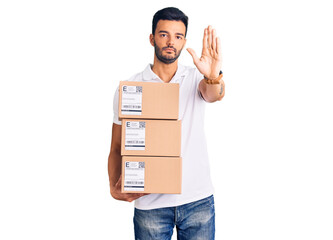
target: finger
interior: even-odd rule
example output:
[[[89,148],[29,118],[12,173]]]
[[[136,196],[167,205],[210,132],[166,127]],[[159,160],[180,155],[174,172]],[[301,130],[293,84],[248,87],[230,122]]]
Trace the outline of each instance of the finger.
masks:
[[[147,195],[149,195],[149,193],[136,193],[135,196],[137,198]]]
[[[147,195],[151,194],[149,193],[136,193],[136,196],[137,198]]]
[[[211,48],[212,44],[212,28],[209,24],[208,31],[208,44],[207,48]]]
[[[220,39],[218,36],[216,39],[216,51],[219,56],[221,53],[221,44]]]
[[[123,195],[122,200],[129,202],[133,202],[132,201],[137,199],[137,197],[135,195],[137,194],[133,193],[126,193],[124,194]]]
[[[187,48],[188,53],[189,52],[193,59],[193,60],[195,64],[198,60],[199,62],[199,59],[194,50],[190,48]]]
[[[207,43],[208,39],[208,31],[206,27],[204,31],[203,44],[203,49],[206,49],[207,47],[208,41]]]
[[[127,201],[132,202],[132,201],[137,199],[143,196],[148,195],[148,194],[135,193],[131,193],[133,194],[130,194],[130,196],[127,200]]]
[[[212,31],[212,48],[215,52],[216,48],[216,44],[217,46],[216,41],[216,31],[214,28]]]

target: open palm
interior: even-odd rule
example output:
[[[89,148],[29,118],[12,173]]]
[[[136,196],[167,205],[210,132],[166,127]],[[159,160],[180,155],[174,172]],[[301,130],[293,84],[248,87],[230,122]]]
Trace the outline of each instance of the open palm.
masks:
[[[197,68],[200,72],[202,74],[208,79],[213,79],[217,78],[221,69],[222,65],[221,48],[220,39],[216,35],[216,30],[209,26],[204,30],[203,47],[201,57],[198,57],[193,49],[189,48],[186,50],[191,54],[194,63]]]

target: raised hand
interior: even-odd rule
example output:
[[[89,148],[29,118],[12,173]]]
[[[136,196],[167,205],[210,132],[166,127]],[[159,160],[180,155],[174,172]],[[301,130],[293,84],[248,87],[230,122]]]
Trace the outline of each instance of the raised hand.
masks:
[[[221,47],[220,40],[216,35],[216,30],[211,28],[213,26],[208,26],[204,31],[203,43],[203,47],[201,57],[198,57],[193,49],[189,48],[187,50],[191,55],[193,59],[195,65],[200,72],[202,74],[208,79],[216,79],[219,75],[222,65]]]

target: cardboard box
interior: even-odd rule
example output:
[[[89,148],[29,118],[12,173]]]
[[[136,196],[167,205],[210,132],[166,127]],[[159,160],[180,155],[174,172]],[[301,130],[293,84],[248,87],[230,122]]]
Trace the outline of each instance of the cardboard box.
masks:
[[[182,158],[178,157],[144,157],[122,156],[122,193],[160,193],[179,194],[181,193],[182,173]]]
[[[180,156],[181,152],[181,120],[158,120],[136,119],[123,119],[122,122],[121,147],[121,155],[150,156]]]
[[[178,119],[179,105],[179,83],[161,83],[147,82],[125,81],[121,81],[119,85],[119,118],[129,118],[160,119],[171,119],[176,120]]]

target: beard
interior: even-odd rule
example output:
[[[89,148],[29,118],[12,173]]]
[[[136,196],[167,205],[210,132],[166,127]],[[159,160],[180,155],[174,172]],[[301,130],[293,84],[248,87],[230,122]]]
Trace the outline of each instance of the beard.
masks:
[[[166,64],[170,64],[176,61],[180,55],[182,49],[178,51],[177,50],[177,49],[171,46],[162,48],[162,49],[157,46],[155,42],[154,43],[155,54],[158,60]],[[163,56],[162,51],[167,48],[171,48],[173,49],[175,53],[174,57],[169,55],[167,55]]]

